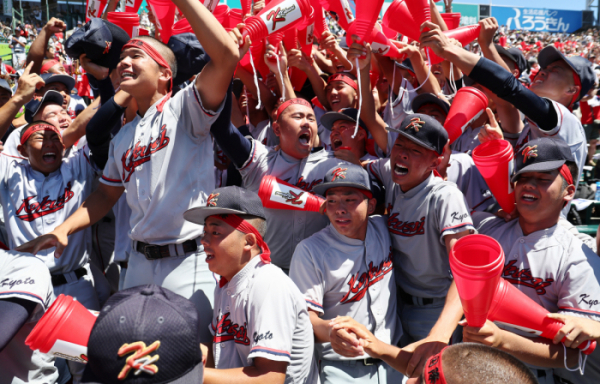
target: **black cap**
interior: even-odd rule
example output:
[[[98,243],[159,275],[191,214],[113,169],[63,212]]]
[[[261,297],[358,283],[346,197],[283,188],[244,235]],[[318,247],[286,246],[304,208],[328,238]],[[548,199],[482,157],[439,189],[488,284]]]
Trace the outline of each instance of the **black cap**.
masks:
[[[387,127],[387,129],[396,132],[409,139],[421,146],[434,151],[441,156],[443,152],[444,147],[448,141],[448,136],[447,132],[437,120],[430,116],[418,113],[407,115],[398,129]]]
[[[539,63],[542,69],[546,68],[550,64],[560,59],[566,62],[576,74],[578,76],[581,83],[581,89],[577,99],[574,101],[578,101],[587,94],[587,93],[594,85],[596,81],[596,77],[591,64],[588,60],[582,57],[578,56],[567,57],[552,45],[549,45],[540,51],[538,58]]]
[[[568,161],[575,162],[569,146],[562,139],[540,138],[529,141],[516,155],[516,167],[515,174],[511,177],[511,181],[515,182],[520,174],[530,172],[545,172],[555,170],[559,168]]]
[[[358,116],[359,114],[357,109],[353,108],[345,108],[335,112],[328,112],[323,115],[320,120],[322,126],[330,131],[336,121],[343,120],[351,122],[355,124],[358,117],[359,122],[359,126],[368,131],[364,123]]]
[[[447,115],[449,112],[450,107],[448,103],[442,100],[433,94],[429,93],[424,93],[419,95],[413,100],[412,105],[412,110],[416,112],[424,105],[429,104],[434,104],[440,107],[445,113]]]
[[[57,82],[64,84],[67,88],[69,94],[75,86],[75,80],[72,76],[61,74],[46,73],[41,75],[42,81],[43,79],[46,85]]]
[[[263,207],[262,202],[257,194],[246,189],[235,186],[222,187],[215,190],[208,196],[206,206],[192,208],[183,213],[184,220],[199,224],[204,224],[206,218],[210,216],[227,214],[248,215],[259,217],[266,220],[266,216]]]
[[[6,80],[2,79],[0,79],[0,88],[4,89],[11,93],[11,96],[13,93],[12,89]]]
[[[516,48],[512,48],[506,49],[499,44],[495,44],[495,47],[499,54],[504,56],[516,64],[516,66],[519,70],[519,76],[528,71],[530,67],[528,62],[520,49]]]
[[[25,105],[25,120],[29,123],[34,122],[34,116],[37,114],[44,103],[53,103],[62,106],[64,101],[63,97],[59,92],[52,90],[46,92],[44,96],[40,99],[33,99]]]
[[[105,383],[144,384],[175,383],[201,383],[203,379],[202,353],[200,349],[198,311],[191,301],[164,288],[154,285],[142,285],[115,293],[108,300],[100,312],[90,334],[87,350],[89,359],[82,379],[83,383],[95,382]],[[128,361],[136,352],[140,354],[139,362],[143,361],[144,366],[138,369],[129,366]],[[142,351],[143,347],[151,350]]]
[[[407,70],[413,73],[414,75],[415,71],[414,70],[411,62],[410,59],[406,59],[400,63],[399,62],[395,62],[395,65],[399,67]]]
[[[210,60],[210,58],[201,45],[194,33],[181,33],[183,34],[172,35],[169,40],[168,44],[175,56],[177,64],[177,74],[173,81],[173,85],[176,86],[181,84],[193,76],[201,72],[204,67]]]
[[[327,190],[331,188],[340,187],[351,187],[366,191],[371,192],[369,176],[365,169],[358,165],[348,163],[348,164],[339,165],[334,167],[328,171],[325,176],[324,182],[313,187],[313,192],[320,195],[325,196]]]
[[[111,69],[115,69],[120,60],[120,55],[123,47],[130,39],[129,35],[123,29],[116,25],[100,18],[94,18],[73,33],[65,43],[65,50],[68,56],[74,59],[78,59],[81,54],[85,53],[88,58],[95,64]]]

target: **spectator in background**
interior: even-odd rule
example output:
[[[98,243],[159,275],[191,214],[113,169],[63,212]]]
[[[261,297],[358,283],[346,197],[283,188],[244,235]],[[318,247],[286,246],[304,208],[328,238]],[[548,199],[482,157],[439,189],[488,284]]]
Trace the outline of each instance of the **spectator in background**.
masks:
[[[23,30],[21,26],[18,26],[15,30],[14,34],[10,38],[10,42],[9,46],[12,50],[13,56],[12,63],[14,68],[18,71],[23,69],[25,65],[26,56],[25,51],[27,40],[23,34]]]

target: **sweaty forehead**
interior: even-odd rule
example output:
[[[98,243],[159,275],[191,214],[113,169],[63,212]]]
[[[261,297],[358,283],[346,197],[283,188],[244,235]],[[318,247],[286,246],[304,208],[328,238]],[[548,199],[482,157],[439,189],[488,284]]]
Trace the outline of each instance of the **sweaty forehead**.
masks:
[[[314,113],[313,109],[305,105],[299,104],[292,104],[287,108],[285,109],[285,113],[283,114],[291,115],[297,113],[301,113],[305,115],[314,115]]]

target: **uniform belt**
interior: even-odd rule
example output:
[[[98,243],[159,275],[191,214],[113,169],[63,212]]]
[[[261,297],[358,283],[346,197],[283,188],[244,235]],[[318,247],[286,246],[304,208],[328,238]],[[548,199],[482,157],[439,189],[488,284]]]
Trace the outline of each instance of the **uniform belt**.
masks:
[[[174,256],[181,256],[186,253],[194,252],[198,250],[198,246],[195,240],[188,240],[181,244],[163,245],[161,246],[157,245],[153,245],[138,241],[136,246],[136,250],[140,253],[144,254],[148,260],[155,260],[169,257]],[[177,254],[177,249],[180,245],[183,249],[183,254]],[[172,254],[170,248],[173,248],[175,254]]]
[[[51,275],[51,279],[53,287],[55,287],[66,284],[70,282],[79,280],[79,279],[87,274],[87,270],[83,267],[71,272],[65,274],[61,274]]]
[[[380,359],[373,358],[369,357],[361,360],[358,360],[365,366],[371,366],[382,362],[382,360]]]
[[[409,305],[418,305],[419,301],[421,301],[422,305],[430,305],[434,303],[434,299],[432,298],[421,298],[413,296],[406,292],[402,290],[402,289],[399,285],[397,291],[397,292],[403,303]]]

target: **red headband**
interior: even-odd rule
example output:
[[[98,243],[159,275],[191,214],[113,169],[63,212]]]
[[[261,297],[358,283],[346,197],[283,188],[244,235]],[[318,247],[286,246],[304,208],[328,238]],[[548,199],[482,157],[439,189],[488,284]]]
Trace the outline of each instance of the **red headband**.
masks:
[[[426,384],[447,384],[443,371],[442,364],[442,355],[444,351],[447,347],[445,347],[437,354],[430,357],[427,361],[425,365],[423,374],[424,378]]]
[[[575,103],[581,91],[581,81],[578,74],[574,71],[572,71],[575,85],[580,87],[578,92],[574,95],[573,99],[572,99],[570,107]]]
[[[279,106],[276,112],[276,116],[275,117],[277,121],[281,115],[289,106],[294,104],[303,105],[308,107],[312,109],[312,105],[307,101],[301,98],[295,98],[286,101]]]
[[[54,66],[55,65],[59,64],[59,61],[55,60],[49,60],[41,67],[40,74],[44,74],[48,72],[48,70]]]
[[[56,132],[58,134],[62,142],[62,137],[60,132],[55,126],[45,123],[38,123],[40,124],[33,125],[28,128],[27,129],[21,137],[20,144],[24,145],[32,134],[39,131],[45,131],[47,130]]]
[[[128,43],[124,45],[122,51],[128,48],[137,48],[142,50],[152,58],[156,62],[161,66],[165,68],[170,68],[170,66],[160,53],[153,47],[149,44],[139,39],[131,39]],[[171,75],[170,85],[170,89],[172,92],[173,84],[173,78]]]
[[[569,186],[570,185],[574,185],[574,183],[571,172],[566,164],[563,164],[560,169],[560,173],[563,177]]]
[[[217,217],[235,229],[245,234],[254,234],[257,239],[257,243],[261,249],[262,253],[260,257],[264,263],[271,263],[270,253],[271,254],[270,250],[268,246],[260,234],[255,227],[245,220],[238,216],[234,214],[225,214],[223,215],[217,215]],[[219,287],[223,287],[227,283],[227,279],[226,280],[223,276],[219,282]]]
[[[357,84],[353,79],[346,75],[342,73],[338,73],[331,75],[328,79],[327,83],[329,84],[334,81],[341,81],[347,84],[353,88],[354,90],[358,91],[358,86]]]

